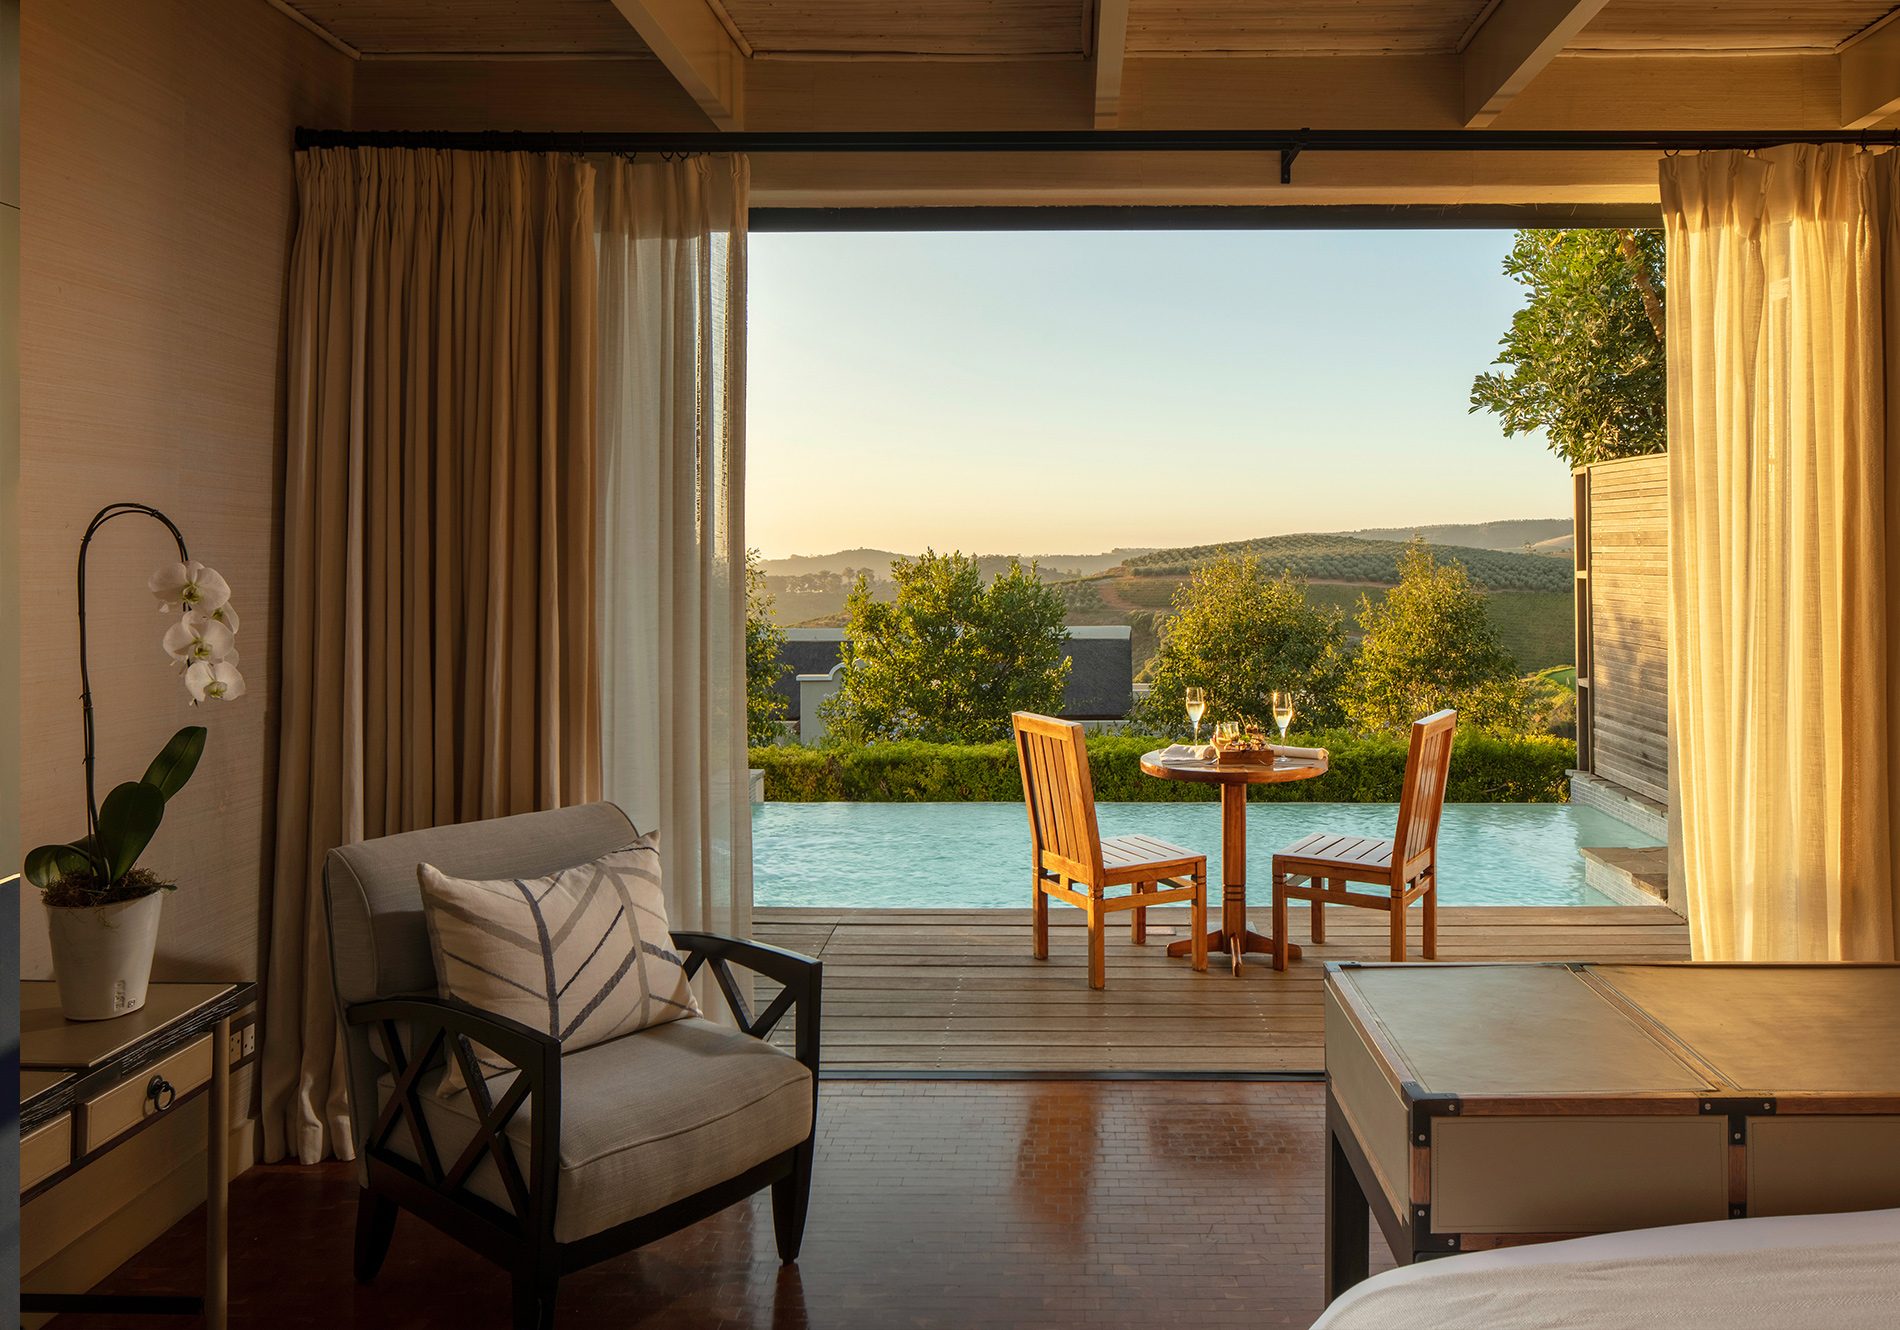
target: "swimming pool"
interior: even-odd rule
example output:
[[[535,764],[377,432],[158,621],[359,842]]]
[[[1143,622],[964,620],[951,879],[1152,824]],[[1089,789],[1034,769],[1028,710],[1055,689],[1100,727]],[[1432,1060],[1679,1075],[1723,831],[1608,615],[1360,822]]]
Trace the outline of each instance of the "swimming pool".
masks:
[[[761,907],[916,908],[1026,907],[1029,903],[1028,831],[1025,809],[1013,803],[834,803],[762,803],[753,809],[755,903]],[[1604,905],[1614,903],[1585,884],[1580,848],[1651,845],[1653,840],[1595,809],[1569,804],[1450,804],[1444,810],[1440,833],[1440,900],[1447,905]],[[1248,805],[1248,878],[1255,901],[1265,904],[1272,852],[1315,829],[1389,838],[1396,824],[1396,804],[1260,803]],[[1213,803],[1100,804],[1097,817],[1104,836],[1141,832],[1210,853],[1211,900],[1218,900],[1219,807]]]

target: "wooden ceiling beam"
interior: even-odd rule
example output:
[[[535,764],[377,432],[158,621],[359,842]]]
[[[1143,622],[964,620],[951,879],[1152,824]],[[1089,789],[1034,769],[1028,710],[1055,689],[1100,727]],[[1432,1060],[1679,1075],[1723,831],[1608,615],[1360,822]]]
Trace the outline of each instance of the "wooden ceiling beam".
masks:
[[[1093,125],[1099,129],[1115,128],[1119,125],[1121,93],[1125,62],[1128,19],[1130,0],[1095,0],[1095,26],[1093,46]]]
[[[744,128],[744,93],[746,56],[705,0],[613,0],[614,6],[633,27],[663,65],[719,130],[734,131]]]
[[[1469,38],[1461,55],[1465,126],[1471,129],[1489,126],[1520,92],[1565,48],[1569,41],[1603,9],[1608,0],[1500,0]]]
[[[1852,129],[1873,128],[1892,116],[1900,116],[1900,19],[1895,19],[1868,33],[1859,40],[1841,50],[1839,57],[1843,128]]]

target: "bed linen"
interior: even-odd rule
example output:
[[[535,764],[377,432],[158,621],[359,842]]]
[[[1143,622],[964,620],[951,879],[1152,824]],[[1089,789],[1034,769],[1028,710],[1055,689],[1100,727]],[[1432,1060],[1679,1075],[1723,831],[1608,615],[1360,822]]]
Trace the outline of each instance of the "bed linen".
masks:
[[[1465,1254],[1394,1269],[1347,1290],[1318,1321],[1313,1330],[1694,1330],[1887,1330],[1900,1326],[1900,1209],[1853,1213],[1732,1220],[1645,1230]]]

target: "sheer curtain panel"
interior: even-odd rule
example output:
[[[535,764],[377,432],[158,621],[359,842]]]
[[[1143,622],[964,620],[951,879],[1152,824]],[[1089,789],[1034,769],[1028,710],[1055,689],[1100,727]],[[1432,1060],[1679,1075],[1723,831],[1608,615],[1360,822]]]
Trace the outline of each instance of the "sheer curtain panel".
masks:
[[[745,548],[743,532],[747,160],[718,154],[677,159],[603,159],[600,207],[600,614],[604,790],[643,830],[658,829],[670,916],[675,926],[748,936],[751,929],[751,845],[745,721]]]
[[[1681,823],[1681,859],[1694,955],[1699,960],[1799,961],[1890,960],[1897,956],[1895,870],[1896,632],[1900,630],[1900,530],[1895,524],[1900,438],[1900,215],[1896,214],[1896,156],[1837,146],[1791,146],[1754,155],[1719,152],[1665,159],[1660,174],[1667,245],[1670,492],[1670,711]]]
[[[599,683],[594,623],[596,533],[594,167],[560,156],[337,148],[298,154],[299,214],[290,275],[279,789],[263,1070],[265,1157],[352,1156],[320,888],[323,857],[331,847],[409,829],[589,801],[599,796]]]

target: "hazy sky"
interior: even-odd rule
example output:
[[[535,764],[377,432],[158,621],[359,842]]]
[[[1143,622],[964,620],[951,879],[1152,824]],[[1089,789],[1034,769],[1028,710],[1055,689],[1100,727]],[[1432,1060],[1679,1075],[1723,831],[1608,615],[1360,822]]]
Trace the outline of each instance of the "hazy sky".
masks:
[[[1293,531],[1561,516],[1570,510],[1569,472],[1536,438],[1505,439],[1490,414],[1467,414],[1470,380],[1491,362],[1520,292],[1499,270],[1510,232],[1395,232],[754,234],[750,240],[748,542],[772,558],[856,547],[1076,554],[1119,546],[1206,543]]]

